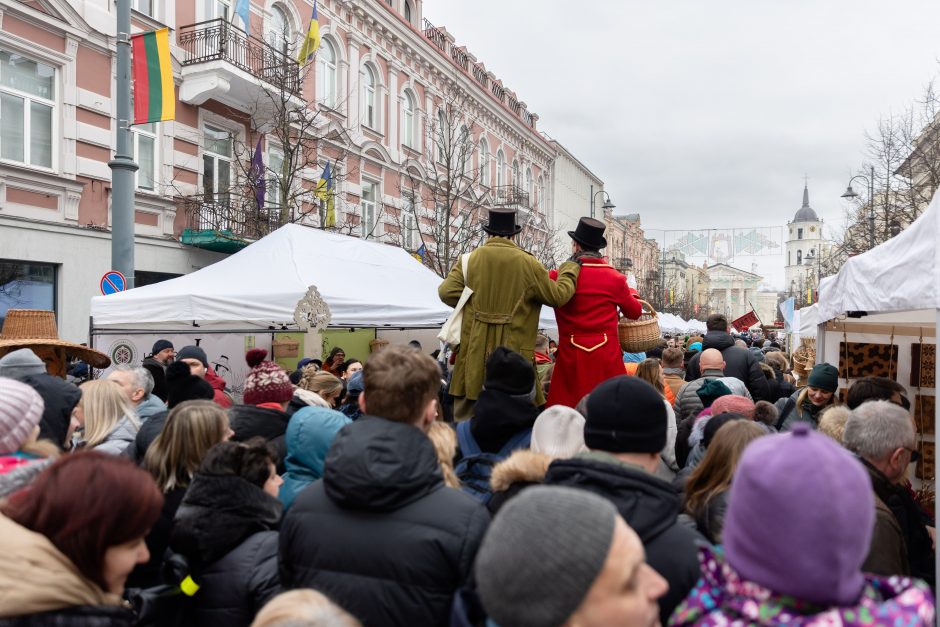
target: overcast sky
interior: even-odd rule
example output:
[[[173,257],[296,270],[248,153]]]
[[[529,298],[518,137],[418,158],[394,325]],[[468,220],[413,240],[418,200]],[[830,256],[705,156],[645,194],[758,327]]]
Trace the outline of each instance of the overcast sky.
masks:
[[[851,173],[862,164],[866,132],[874,128],[880,116],[908,107],[940,70],[940,3],[935,0],[733,0],[672,0],[665,2],[626,0],[424,0],[424,16],[447,29],[541,117],[538,127],[565,145],[604,181],[619,214],[638,212],[651,237],[657,229],[784,225],[800,207],[804,174],[809,177],[810,203],[830,228],[842,227],[844,205],[840,196]],[[760,260],[761,270],[773,284],[783,284],[780,260]]]

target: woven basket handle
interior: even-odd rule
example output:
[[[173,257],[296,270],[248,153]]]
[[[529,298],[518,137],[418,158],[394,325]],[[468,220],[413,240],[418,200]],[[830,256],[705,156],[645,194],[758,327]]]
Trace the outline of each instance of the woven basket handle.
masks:
[[[654,317],[658,317],[658,313],[650,303],[646,301],[641,299],[637,299],[642,305],[646,305],[646,307],[647,307]]]

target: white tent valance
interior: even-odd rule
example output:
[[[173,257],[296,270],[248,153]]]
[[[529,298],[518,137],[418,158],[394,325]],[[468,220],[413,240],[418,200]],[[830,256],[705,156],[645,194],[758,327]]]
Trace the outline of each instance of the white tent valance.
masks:
[[[331,326],[424,328],[441,326],[452,310],[439,301],[437,290],[442,279],[400,248],[289,223],[224,260],[178,278],[112,295],[94,297],[90,306],[94,328],[139,328],[170,329],[197,326],[210,331],[278,326],[294,327],[295,308],[310,286],[316,286],[332,314]]]

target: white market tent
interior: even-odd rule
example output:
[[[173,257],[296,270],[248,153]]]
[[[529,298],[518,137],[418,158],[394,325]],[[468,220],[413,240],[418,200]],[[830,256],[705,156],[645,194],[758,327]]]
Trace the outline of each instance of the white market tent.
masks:
[[[910,383],[911,344],[915,342],[936,343],[937,330],[940,325],[940,221],[940,194],[936,194],[925,212],[910,226],[895,237],[865,253],[848,260],[837,275],[822,280],[819,291],[819,323],[817,337],[817,362],[839,363],[839,341],[844,338],[865,342],[889,342],[898,346],[898,362],[897,381],[902,384]],[[936,403],[933,434],[940,432],[940,403]],[[934,519],[940,519],[940,501],[935,501]],[[940,576],[940,545],[938,545],[937,572]],[[935,381],[940,372],[935,372]],[[936,478],[933,488],[937,488]]]
[[[442,279],[400,248],[293,224],[288,224],[229,257],[195,272],[174,279],[112,295],[94,297],[91,304],[92,330],[184,330],[198,326],[203,332],[231,332],[285,327],[295,330],[294,316],[295,308],[310,286],[316,286],[332,314],[331,327],[432,328],[441,326],[452,310],[439,301],[437,289]]]

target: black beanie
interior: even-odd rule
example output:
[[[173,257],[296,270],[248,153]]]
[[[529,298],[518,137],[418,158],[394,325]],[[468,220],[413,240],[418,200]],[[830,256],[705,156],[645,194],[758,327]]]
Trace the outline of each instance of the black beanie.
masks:
[[[486,376],[483,387],[487,390],[501,391],[510,395],[528,395],[534,390],[535,382],[535,371],[532,363],[526,360],[522,355],[502,346],[493,350],[486,362]]]
[[[658,453],[665,447],[667,438],[667,414],[664,397],[651,385],[640,378],[623,375],[610,379],[600,384],[592,391],[588,400],[588,410],[584,430],[585,444],[591,449],[616,453]]]
[[[168,365],[166,374],[167,391],[167,408],[171,409],[182,402],[192,400],[214,400],[214,390],[210,384],[200,377],[191,374],[189,365],[178,361]]]
[[[715,435],[720,428],[729,422],[740,420],[747,420],[746,417],[736,413],[726,412],[709,418],[703,430],[702,444],[705,449],[708,448]]]
[[[190,345],[184,347],[177,352],[176,357],[176,361],[181,361],[185,359],[195,359],[201,362],[205,368],[209,368],[207,357],[205,351],[200,347],[194,345]]]

